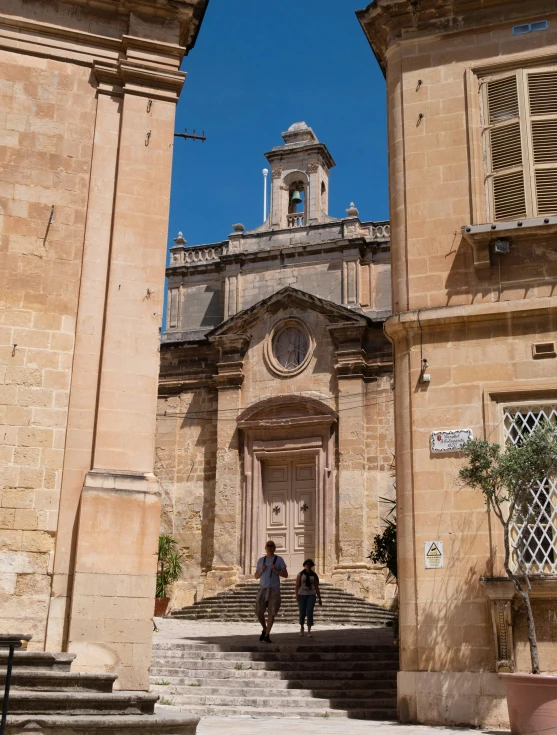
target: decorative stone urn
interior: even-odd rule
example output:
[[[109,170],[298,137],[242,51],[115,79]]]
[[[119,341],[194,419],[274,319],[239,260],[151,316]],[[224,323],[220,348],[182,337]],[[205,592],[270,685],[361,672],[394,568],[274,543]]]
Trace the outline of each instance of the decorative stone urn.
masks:
[[[506,673],[498,675],[504,680],[511,731],[512,735],[533,735],[537,734],[550,735],[557,735],[557,676]]]

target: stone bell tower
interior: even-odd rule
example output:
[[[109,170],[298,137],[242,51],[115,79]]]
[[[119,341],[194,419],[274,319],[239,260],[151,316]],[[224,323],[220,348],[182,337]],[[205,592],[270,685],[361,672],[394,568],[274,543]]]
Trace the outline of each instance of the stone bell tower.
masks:
[[[328,195],[329,171],[335,164],[326,146],[319,142],[312,129],[304,121],[293,124],[283,135],[284,145],[275,147],[265,155],[270,164],[272,176],[272,197],[270,214],[265,226],[271,229],[283,229],[292,228],[328,221]]]

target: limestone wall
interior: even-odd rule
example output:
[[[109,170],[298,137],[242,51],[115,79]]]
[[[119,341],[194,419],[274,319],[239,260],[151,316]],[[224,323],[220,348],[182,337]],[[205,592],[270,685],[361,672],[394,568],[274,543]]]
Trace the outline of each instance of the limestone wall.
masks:
[[[183,55],[193,44],[206,1],[123,3],[100,0],[93,8],[76,0],[57,3],[7,1],[0,9],[0,187],[2,222],[0,253],[0,630],[33,634],[32,647],[76,652],[75,670],[117,672],[120,689],[148,688],[160,497],[153,471],[156,402],[175,106],[186,75],[178,69]]]
[[[2,241],[0,252],[0,475],[0,623],[4,631],[20,630],[34,634],[30,647],[42,648],[50,598],[50,581],[57,524],[69,396],[96,105],[95,92],[90,82],[90,69],[53,59],[34,57],[0,48],[0,134]]]
[[[482,494],[459,485],[457,478],[463,459],[459,452],[431,452],[431,432],[471,428],[474,437],[504,443],[503,407],[509,403],[554,402],[554,359],[535,359],[533,344],[556,341],[554,290],[557,276],[550,237],[539,230],[520,236],[522,220],[512,222],[511,251],[505,256],[496,255],[493,244],[501,224],[490,221],[486,200],[480,92],[484,78],[513,70],[546,66],[557,45],[555,9],[542,0],[519,4],[498,0],[488,3],[439,2],[432,13],[406,3],[377,0],[358,16],[387,73],[393,292],[393,316],[386,323],[386,332],[394,342],[398,549],[400,608],[401,670],[398,683],[399,715],[403,721],[499,727],[508,726],[504,694],[495,666],[514,655],[517,668],[528,671],[523,615],[514,609],[515,650],[509,650],[506,623],[494,625],[490,600],[479,578],[500,576],[503,539],[497,520],[489,515]],[[555,661],[550,649],[556,638],[544,600],[534,601],[542,635],[542,667],[554,671]],[[424,545],[433,539],[443,543],[443,568],[425,568]],[[548,30],[515,35],[512,26],[528,23],[534,17],[549,18]],[[486,225],[483,244],[468,237],[467,225]],[[424,357],[431,382],[420,381]],[[547,584],[540,597],[555,598]],[[495,657],[501,645],[506,654]]]

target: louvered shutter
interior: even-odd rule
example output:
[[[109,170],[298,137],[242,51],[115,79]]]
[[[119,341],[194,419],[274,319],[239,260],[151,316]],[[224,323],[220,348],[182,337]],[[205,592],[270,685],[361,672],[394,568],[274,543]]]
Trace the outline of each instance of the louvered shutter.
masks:
[[[484,100],[486,108],[484,116],[484,123],[487,129],[487,142],[486,161],[491,184],[493,219],[498,220],[514,219],[526,216],[527,211],[524,175],[524,163],[517,75],[497,79],[487,82]]]
[[[528,93],[531,130],[532,162],[532,174],[534,178],[534,187],[536,199],[536,209],[535,214],[538,216],[556,214],[557,210],[557,71],[545,71],[528,73]]]

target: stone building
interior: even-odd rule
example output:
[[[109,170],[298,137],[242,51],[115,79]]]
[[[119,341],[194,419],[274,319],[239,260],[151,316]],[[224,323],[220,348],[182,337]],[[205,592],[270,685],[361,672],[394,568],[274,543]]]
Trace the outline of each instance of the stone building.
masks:
[[[504,0],[376,0],[357,15],[387,78],[392,244],[393,315],[385,324],[395,352],[395,407],[401,656],[398,689],[400,719],[420,722],[509,726],[499,671],[529,671],[525,618],[501,564],[503,540],[499,525],[487,511],[481,494],[458,486],[459,452],[435,451],[440,430],[471,430],[473,436],[506,443],[515,442],[544,416],[556,417],[557,269],[554,238],[557,231],[557,16],[555,2]],[[513,564],[523,563],[535,576],[532,593],[543,671],[557,673],[557,630],[554,623],[557,594],[557,505],[554,485],[546,485],[531,500],[539,521],[512,529],[523,538],[524,550]],[[426,568],[425,549],[432,540],[443,546],[442,567]]]
[[[161,319],[175,108],[186,75],[179,70],[183,56],[195,43],[207,0],[67,0],[62,2],[4,0],[0,12],[0,182],[2,226],[0,258],[0,631],[32,633],[31,649],[77,652],[77,669],[117,672],[121,689],[148,688],[160,497],[153,465]]]
[[[269,217],[261,227],[248,232],[238,223],[226,241],[190,248],[180,234],[170,254],[167,324],[161,347],[156,470],[163,489],[163,530],[172,533],[185,551],[184,575],[174,589],[173,606],[179,608],[251,577],[269,536],[294,572],[311,555],[321,576],[371,601],[385,602],[385,571],[374,567],[367,557],[380,523],[380,498],[389,494],[392,486],[392,361],[390,345],[383,334],[383,322],[390,313],[390,270],[389,223],[361,222],[352,204],[342,219],[328,215],[329,170],[335,165],[328,150],[305,123],[295,123],[283,135],[284,143],[266,154],[272,174],[272,199]]]

